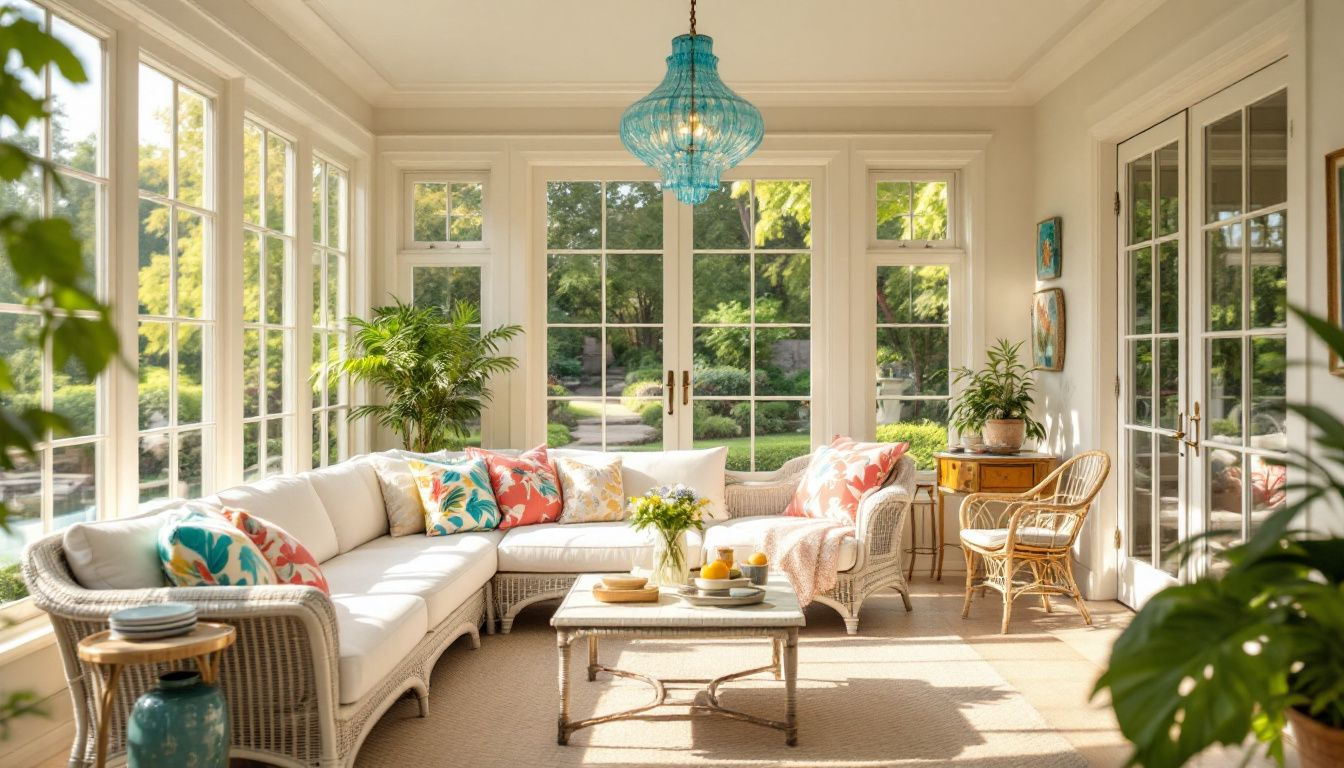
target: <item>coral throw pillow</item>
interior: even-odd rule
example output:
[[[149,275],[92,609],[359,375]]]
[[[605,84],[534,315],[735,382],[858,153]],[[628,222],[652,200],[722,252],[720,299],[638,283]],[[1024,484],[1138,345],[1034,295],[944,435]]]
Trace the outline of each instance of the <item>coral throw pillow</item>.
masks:
[[[465,448],[467,456],[476,459],[482,459],[486,462],[493,494],[500,511],[499,529],[557,521],[560,517],[563,507],[559,480],[544,444],[516,456],[469,447]]]
[[[247,535],[221,516],[193,511],[169,520],[160,531],[157,546],[163,569],[171,584],[184,587],[203,586],[245,586],[278,584],[275,572],[260,550]]]
[[[570,458],[558,458],[556,466],[563,490],[563,508],[559,523],[577,523],[619,521],[625,518],[625,501],[623,491],[622,462],[619,456],[603,460],[587,461]]]
[[[855,522],[860,502],[866,493],[883,485],[908,447],[908,443],[858,443],[847,437],[837,437],[830,445],[819,448],[813,456],[785,513],[789,516],[827,518],[849,523]]]
[[[495,529],[499,522],[499,509],[492,491],[487,463],[484,459],[466,457],[442,462],[416,459],[407,460],[424,506],[426,534],[430,536],[446,535],[466,531]]]
[[[256,517],[243,510],[224,508],[223,515],[255,544],[274,571],[278,583],[314,586],[330,596],[330,589],[317,561],[310,551],[291,535],[279,526]]]

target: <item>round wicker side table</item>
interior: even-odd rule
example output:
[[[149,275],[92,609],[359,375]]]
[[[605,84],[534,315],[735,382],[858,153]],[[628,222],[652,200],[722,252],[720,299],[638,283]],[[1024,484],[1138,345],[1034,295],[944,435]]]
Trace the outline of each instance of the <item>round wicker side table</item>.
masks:
[[[112,638],[110,629],[85,637],[78,645],[78,655],[81,660],[109,668],[101,698],[98,715],[95,768],[103,768],[106,762],[107,738],[109,718],[122,668],[127,665],[158,663],[194,659],[203,682],[211,685],[215,684],[220,660],[223,651],[235,642],[235,628],[226,624],[200,621],[191,633],[177,637],[145,641],[134,641]]]

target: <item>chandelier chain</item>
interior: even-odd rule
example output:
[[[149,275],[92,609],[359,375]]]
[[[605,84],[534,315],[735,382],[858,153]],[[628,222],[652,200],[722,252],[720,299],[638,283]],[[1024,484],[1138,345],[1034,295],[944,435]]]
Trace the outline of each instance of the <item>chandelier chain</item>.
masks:
[[[690,5],[690,33],[692,36],[696,35],[696,0],[691,0]]]

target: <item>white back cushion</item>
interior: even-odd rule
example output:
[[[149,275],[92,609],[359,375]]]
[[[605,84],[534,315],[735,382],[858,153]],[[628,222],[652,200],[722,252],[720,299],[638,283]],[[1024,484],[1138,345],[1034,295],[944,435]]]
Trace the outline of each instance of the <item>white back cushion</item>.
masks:
[[[316,492],[334,528],[339,552],[347,552],[388,532],[388,518],[384,507],[383,496],[375,470],[367,458],[360,457],[323,469],[304,473],[301,477],[307,478]]]
[[[555,449],[548,452],[551,456],[581,459],[608,456],[619,456],[622,461],[622,478],[625,497],[641,496],[655,487],[680,484],[689,486],[710,502],[705,515],[712,520],[727,519],[725,496],[725,471],[728,448],[723,446],[709,449],[641,452],[597,452],[572,449]]]
[[[63,547],[74,576],[81,585],[89,589],[135,589],[161,587],[167,585],[157,548],[158,533],[173,509],[184,504],[180,499],[153,506],[159,511],[131,518],[75,524],[66,529],[63,538]]]
[[[204,501],[214,506],[240,509],[279,526],[299,540],[320,563],[338,554],[339,550],[336,532],[319,496],[306,476],[275,476],[250,485],[234,487]]]

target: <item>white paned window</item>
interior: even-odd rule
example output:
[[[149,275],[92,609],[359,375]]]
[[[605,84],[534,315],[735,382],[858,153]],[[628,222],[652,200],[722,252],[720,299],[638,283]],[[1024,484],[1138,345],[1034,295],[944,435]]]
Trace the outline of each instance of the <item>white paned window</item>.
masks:
[[[7,408],[41,407],[59,412],[70,422],[69,434],[46,435],[35,458],[19,457],[14,469],[0,470],[0,487],[9,511],[9,531],[0,531],[0,604],[10,603],[26,595],[17,564],[22,547],[44,534],[97,516],[108,440],[104,381],[92,381],[75,360],[56,369],[50,353],[36,345],[39,317],[25,302],[27,292],[20,286],[6,259],[0,259],[0,354],[7,363],[16,391],[5,396]],[[52,119],[32,122],[21,131],[8,121],[0,121],[0,136],[53,163],[55,179],[34,175],[0,185],[0,213],[67,217],[84,245],[84,261],[89,285],[105,296],[108,179],[104,145],[106,52],[104,41],[37,5],[23,2],[14,4],[19,12],[48,29],[73,50],[85,68],[89,81],[75,86],[53,70],[38,78],[26,77],[24,89],[48,97]]]
[[[243,472],[248,481],[287,470],[286,451],[293,443],[295,401],[292,360],[295,340],[294,241],[294,143],[249,119],[244,123],[243,160],[244,183],[243,296]]]
[[[141,501],[167,497],[195,498],[213,490],[215,428],[213,403],[215,314],[213,304],[215,268],[213,254],[215,211],[213,203],[212,101],[147,64],[139,68],[139,105],[138,434],[138,494]]]
[[[950,357],[952,333],[951,270],[947,264],[913,264],[909,265],[879,265],[876,269],[876,437],[884,442],[909,442],[913,448],[911,452],[921,470],[934,468],[930,450],[946,447],[950,394]]]
[[[788,460],[811,452],[813,183],[808,180],[759,180],[724,183],[693,214],[691,334],[693,342],[692,427],[695,447],[728,446],[728,469],[743,471],[775,471]]]
[[[485,223],[484,218],[485,180],[468,175],[446,178],[418,175],[408,179],[407,189],[409,217],[406,241],[409,248],[447,248],[480,247],[484,242]]]
[[[913,172],[909,173],[885,173],[872,175],[872,214],[869,233],[870,240],[881,247],[954,247],[957,243],[954,199],[953,174],[937,172]]]
[[[314,467],[327,466],[343,460],[349,454],[349,386],[344,376],[334,381],[328,375],[332,365],[344,357],[348,338],[347,324],[349,287],[349,178],[346,170],[318,156],[313,163],[313,242],[312,265],[313,293],[312,463]]]

